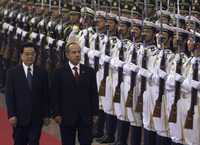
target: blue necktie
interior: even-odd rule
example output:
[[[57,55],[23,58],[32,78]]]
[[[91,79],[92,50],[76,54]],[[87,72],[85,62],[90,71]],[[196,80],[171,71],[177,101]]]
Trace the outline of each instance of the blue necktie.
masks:
[[[28,67],[27,75],[27,79],[28,83],[30,89],[32,89],[32,78],[31,69],[32,68]]]

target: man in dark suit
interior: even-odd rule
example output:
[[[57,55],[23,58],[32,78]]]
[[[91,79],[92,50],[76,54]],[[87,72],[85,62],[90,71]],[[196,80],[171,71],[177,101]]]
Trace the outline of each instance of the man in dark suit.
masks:
[[[69,42],[66,47],[66,56],[68,59],[63,67],[55,71],[54,78],[52,85],[53,95],[53,111],[54,119],[60,126],[61,135],[62,141],[62,145],[75,145],[76,130],[78,133],[78,138],[81,145],[91,145],[92,141],[92,129],[93,121],[97,119],[97,116],[99,108],[97,86],[95,73],[93,69],[82,64],[80,64],[81,55],[80,52],[81,50],[77,40],[76,39]]]
[[[43,123],[48,124],[48,112],[49,108],[48,86],[48,77],[46,71],[43,70],[37,67],[33,64],[35,60],[36,54],[36,49],[32,43],[27,43],[22,47],[21,52],[21,57],[22,63],[11,69],[7,71],[6,90],[6,101],[8,113],[9,122],[13,127],[13,137],[15,145],[39,145],[39,141],[41,133],[41,130]]]

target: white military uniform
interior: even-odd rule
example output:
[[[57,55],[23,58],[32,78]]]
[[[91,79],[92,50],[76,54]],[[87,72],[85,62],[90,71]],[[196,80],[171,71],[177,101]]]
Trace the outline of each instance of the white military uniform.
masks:
[[[190,66],[188,68],[189,70],[187,74],[187,77],[183,83],[185,88],[186,88],[191,91],[187,92],[184,92],[183,95],[181,109],[182,120],[184,121],[184,126],[187,114],[188,109],[189,110],[191,102],[191,92],[192,88],[195,88],[199,90],[200,84],[200,82],[198,81],[194,81],[192,77],[193,77],[193,65],[197,60],[198,62],[198,69],[199,71],[200,66],[199,68],[200,60],[198,57],[193,57],[190,62]],[[184,142],[185,145],[200,145],[200,119],[199,108],[199,104],[200,100],[198,95],[197,98],[197,106],[196,104],[194,108],[193,123],[193,127],[194,128],[190,129],[183,128]],[[200,72],[198,71],[198,78],[200,78]],[[199,95],[199,92],[198,93]]]
[[[88,53],[91,48],[91,43],[94,33],[95,33],[92,27],[89,27],[89,28],[81,30],[78,35],[81,49],[81,62],[80,63],[84,64],[84,59],[85,61],[84,55],[87,54],[88,54]],[[89,46],[90,44],[89,48],[85,46],[85,39],[87,35],[88,32],[89,34]]]
[[[115,102],[114,105],[115,115],[116,113],[117,119],[125,121],[128,121],[127,116],[127,114],[125,106],[126,101],[127,97],[127,95],[125,95],[125,92],[127,88],[125,87],[129,87],[130,80],[128,83],[127,80],[127,76],[131,75],[130,74],[129,72],[123,69],[123,81],[121,83],[121,94],[120,103]],[[118,51],[117,58],[116,58],[114,66],[115,65],[120,67],[124,67],[125,66],[125,62],[129,61],[129,58],[132,47],[132,42],[130,40],[126,39],[122,40],[124,51],[123,49],[124,53],[124,62],[120,61],[119,58],[119,48]]]
[[[177,61],[179,61],[180,58],[180,54],[178,54],[176,54],[175,57],[174,61],[171,68],[171,72],[170,72],[166,81],[166,96],[169,100],[168,104],[167,105],[168,110],[169,108],[169,112],[171,111],[171,107],[174,101],[175,95],[175,82],[178,81],[182,83],[184,81],[185,75],[185,69],[188,63],[188,57],[183,54],[181,54],[182,55],[181,57],[182,61],[181,75],[176,73],[176,69]],[[171,138],[173,142],[183,144],[183,127],[182,118],[180,112],[181,112],[180,110],[182,106],[181,105],[182,100],[181,96],[182,92],[182,90],[181,88],[180,98],[177,103],[177,119],[176,123],[170,122],[169,123],[169,128],[170,138]],[[181,85],[182,87],[182,84]]]
[[[157,62],[156,64],[156,62],[157,60],[155,56],[158,54],[159,54],[159,50],[154,46],[148,46],[144,48],[147,50],[147,71],[143,69],[140,69],[139,74],[146,77],[147,78],[146,89],[143,95],[143,124],[145,129],[151,131],[155,131],[155,128],[153,120],[153,112],[155,104],[155,94],[158,94],[158,91],[157,84],[152,81],[152,76],[155,70]]]
[[[140,76],[136,75],[135,85],[133,89],[133,98],[132,102],[133,106],[132,107],[128,107],[126,108],[127,118],[130,123],[131,126],[138,126],[138,127],[142,126],[142,117],[141,113],[135,112],[135,110],[139,93],[140,93],[140,89],[141,83],[142,82],[138,81]],[[131,62],[132,54],[133,49],[136,49],[137,57],[137,63],[139,60],[139,55],[142,55],[142,51],[140,49],[140,44],[132,44],[132,49],[130,50],[129,57],[126,64],[124,66],[124,71],[126,72],[124,78],[124,96],[126,96],[126,100],[127,102],[128,92],[129,91],[131,86],[130,87],[131,81],[131,73],[132,71],[137,73],[139,70],[139,66],[134,64]]]
[[[156,58],[157,58],[157,68],[153,69],[155,70],[152,79],[153,77],[153,80],[156,85],[152,91],[153,92],[154,102],[155,103],[158,98],[159,94],[159,86],[160,86],[159,82],[160,78],[165,79],[165,84],[164,93],[162,97],[161,110],[161,116],[159,117],[153,117],[154,125],[156,131],[159,136],[165,137],[169,137],[169,128],[168,119],[169,113],[170,113],[168,108],[167,108],[170,101],[170,97],[169,97],[165,94],[167,94],[166,86],[167,74],[170,73],[174,59],[175,55],[169,50],[161,50],[159,54],[158,54]],[[160,69],[160,65],[163,54],[164,52],[165,58],[165,71],[164,71]],[[154,107],[153,110],[155,109]],[[155,108],[155,104],[154,105]]]
[[[118,67],[118,63],[115,63],[116,58],[118,50],[119,49],[121,44],[120,40],[117,37],[113,36],[115,37],[110,37],[111,51],[110,49],[111,57],[109,70],[109,74],[106,80],[106,95],[103,101],[103,105],[104,111],[105,112],[108,114],[112,115],[116,114],[114,113],[113,98],[114,94],[116,85],[117,85],[118,79],[118,75],[116,67],[117,69]]]
[[[99,68],[96,74],[97,84],[98,89],[99,91],[100,84],[103,79],[104,73],[104,62],[101,58],[102,55],[102,57],[104,56],[105,46],[107,40],[107,36],[103,34],[99,34],[95,33],[92,38],[91,43],[91,48],[89,52],[88,53],[89,58],[89,62],[92,68],[93,67],[94,69],[94,60],[95,56],[99,57]],[[99,36],[99,51],[97,50],[95,50],[95,41],[97,37],[98,34]],[[100,109],[103,109],[102,102],[102,98],[103,100],[105,96],[99,96],[99,105]]]

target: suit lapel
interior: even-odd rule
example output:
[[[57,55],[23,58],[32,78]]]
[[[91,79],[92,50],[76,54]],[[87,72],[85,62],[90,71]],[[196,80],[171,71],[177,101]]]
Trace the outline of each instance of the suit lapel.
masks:
[[[72,81],[72,83],[73,81],[75,85],[75,78],[73,73],[68,63],[65,64],[65,69],[67,74]]]
[[[36,66],[34,66],[33,69],[32,83],[32,89],[34,89],[35,85],[36,83],[37,85],[36,81],[38,80],[38,74],[39,74],[38,70]]]
[[[80,66],[80,68],[79,81],[81,84],[82,80],[83,82],[86,74],[86,71],[83,65],[81,63]]]
[[[30,90],[26,76],[24,69],[22,65],[20,65],[19,68],[19,76],[21,77],[22,83],[23,84],[25,84],[26,89],[29,90]]]

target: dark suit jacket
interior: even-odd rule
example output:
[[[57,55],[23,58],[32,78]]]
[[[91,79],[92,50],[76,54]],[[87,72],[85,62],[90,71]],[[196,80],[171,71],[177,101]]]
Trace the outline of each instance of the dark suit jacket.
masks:
[[[93,115],[97,115],[98,113],[99,108],[98,93],[97,88],[96,77],[95,73],[93,69],[84,65],[80,64],[80,69],[79,80],[80,81],[76,82],[72,71],[70,67],[68,62],[61,68],[56,70],[55,72],[53,81],[52,85],[53,95],[53,115],[55,116],[60,115],[62,118],[62,123],[65,125],[73,125],[75,124],[77,120],[81,119],[86,123],[91,123]]]
[[[22,65],[19,65],[7,71],[6,92],[6,100],[8,115],[8,117],[16,116],[18,120],[18,124],[21,125],[27,125],[32,121],[36,121],[41,122],[43,118],[48,116],[49,114],[49,110],[48,83],[48,77],[47,72],[37,67],[33,68],[32,89],[33,90],[29,89],[28,82]]]

